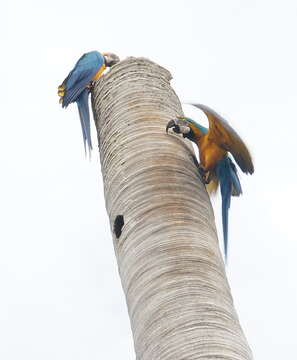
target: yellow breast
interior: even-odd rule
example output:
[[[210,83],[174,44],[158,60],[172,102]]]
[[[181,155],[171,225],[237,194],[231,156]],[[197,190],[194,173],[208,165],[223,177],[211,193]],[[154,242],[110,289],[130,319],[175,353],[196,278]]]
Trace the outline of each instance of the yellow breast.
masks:
[[[106,66],[104,63],[99,70],[95,75],[93,78],[93,80],[98,80],[101,75],[106,68]]]
[[[206,135],[206,136],[201,138],[201,143],[200,141],[198,145],[199,149],[200,161],[203,168],[208,171],[213,169],[216,165],[218,161],[219,161],[225,156],[227,152],[220,147],[214,142],[208,140],[208,136]]]

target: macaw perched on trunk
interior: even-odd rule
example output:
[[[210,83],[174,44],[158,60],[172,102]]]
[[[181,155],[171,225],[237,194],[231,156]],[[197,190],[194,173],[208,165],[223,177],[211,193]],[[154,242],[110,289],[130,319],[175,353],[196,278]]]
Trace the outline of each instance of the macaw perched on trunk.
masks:
[[[60,97],[60,102],[63,108],[68,106],[71,103],[76,102],[78,107],[84,142],[85,151],[86,151],[86,143],[90,152],[92,148],[90,130],[90,119],[88,102],[88,98],[92,82],[98,79],[106,68],[106,67],[110,67],[120,61],[119,57],[117,55],[110,53],[104,53],[102,54],[97,51],[92,51],[83,55],[77,62],[74,67],[62,83],[58,88],[58,94]]]
[[[250,153],[246,146],[240,137],[224,119],[209,107],[199,104],[191,104],[200,109],[206,114],[209,122],[209,130],[189,118],[182,116],[168,122],[166,129],[167,133],[169,128],[173,128],[173,132],[180,133],[186,138],[194,142],[198,146],[200,159],[199,170],[203,180],[206,185],[209,192],[216,191],[219,183],[222,197],[222,215],[225,257],[227,260],[228,242],[228,211],[230,207],[231,200],[231,196],[238,196],[242,194],[242,190],[235,164],[229,156],[228,151],[232,154],[236,162],[244,173],[251,174],[254,172],[254,168]]]

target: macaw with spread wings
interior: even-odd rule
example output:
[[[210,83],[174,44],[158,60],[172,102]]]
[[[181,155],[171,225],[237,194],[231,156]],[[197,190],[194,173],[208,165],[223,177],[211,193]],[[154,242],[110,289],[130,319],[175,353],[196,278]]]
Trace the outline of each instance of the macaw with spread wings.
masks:
[[[230,207],[231,200],[231,196],[239,196],[242,192],[241,185],[237,173],[236,166],[228,154],[231,153],[236,162],[242,171],[247,174],[253,174],[254,168],[250,153],[246,146],[240,137],[230,125],[222,117],[209,107],[201,104],[191,104],[204,112],[208,119],[209,123],[209,129],[202,126],[193,120],[189,118],[182,116],[168,122],[166,129],[172,128],[174,132],[182,134],[186,138],[192,141],[198,146],[200,159],[199,170],[203,180],[206,185],[209,192],[217,191],[219,183],[222,197],[222,215],[225,257],[227,260],[228,242],[228,211]]]

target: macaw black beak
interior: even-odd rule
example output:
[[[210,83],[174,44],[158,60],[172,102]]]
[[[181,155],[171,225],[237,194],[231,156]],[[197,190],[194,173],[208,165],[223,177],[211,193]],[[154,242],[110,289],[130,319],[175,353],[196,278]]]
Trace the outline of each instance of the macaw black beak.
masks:
[[[167,125],[166,128],[166,133],[168,133],[168,131],[170,128],[174,128],[172,129],[177,133],[179,133],[179,127],[175,122],[175,120],[170,120]]]

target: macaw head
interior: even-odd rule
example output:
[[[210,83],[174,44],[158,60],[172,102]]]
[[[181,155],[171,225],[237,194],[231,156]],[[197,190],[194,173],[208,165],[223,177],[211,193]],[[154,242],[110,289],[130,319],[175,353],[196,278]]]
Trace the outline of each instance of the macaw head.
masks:
[[[188,124],[187,119],[187,118],[180,116],[176,117],[178,118],[169,121],[166,127],[166,131],[168,134],[168,130],[171,128],[176,133],[181,134],[185,137],[189,134],[191,130]]]
[[[112,53],[104,53],[102,54],[105,60],[105,63],[106,67],[110,67],[114,65],[120,61],[120,58],[116,55]]]
[[[204,135],[208,132],[208,130],[191,119],[183,116],[178,116],[177,118],[169,121],[166,127],[166,132],[168,132],[169,128],[172,128],[175,133],[182,134],[184,138],[188,138],[190,140],[195,142],[199,141],[200,137]]]

